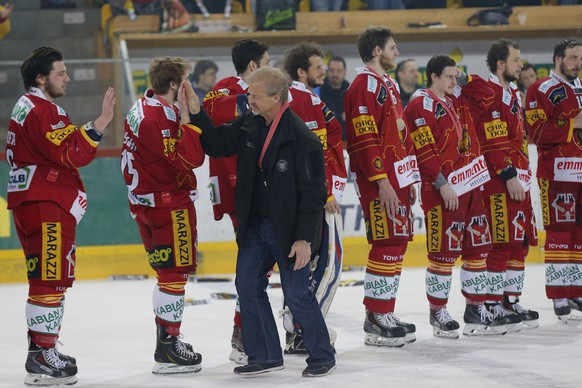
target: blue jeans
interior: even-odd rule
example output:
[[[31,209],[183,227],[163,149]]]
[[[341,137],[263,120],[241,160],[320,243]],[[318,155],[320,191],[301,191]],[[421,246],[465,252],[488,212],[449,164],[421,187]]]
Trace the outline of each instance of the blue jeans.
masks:
[[[330,344],[329,334],[315,295],[309,291],[309,265],[297,271],[293,270],[294,261],[287,257],[288,253],[282,253],[277,241],[275,229],[270,219],[251,215],[248,222],[241,246],[238,252],[235,284],[239,297],[242,325],[243,348],[249,359],[249,363],[268,364],[283,362],[282,350],[276,325],[266,290],[268,283],[267,274],[276,262],[279,268],[282,288],[286,303],[297,322],[301,325],[303,341],[309,354],[307,361],[308,365],[328,364],[334,360],[334,354]]]

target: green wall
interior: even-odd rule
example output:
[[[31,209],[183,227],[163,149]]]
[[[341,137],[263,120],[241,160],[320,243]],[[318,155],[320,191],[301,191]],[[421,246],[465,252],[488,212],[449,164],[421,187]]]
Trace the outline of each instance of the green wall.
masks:
[[[141,244],[137,227],[129,213],[127,198],[127,190],[121,174],[118,157],[105,157],[95,159],[92,163],[80,170],[88,194],[88,209],[77,229],[77,245],[85,246],[128,244]],[[0,212],[0,249],[16,249],[21,247],[15,230],[11,214],[6,208],[6,191],[9,167],[5,162],[0,162],[0,196],[2,200]]]

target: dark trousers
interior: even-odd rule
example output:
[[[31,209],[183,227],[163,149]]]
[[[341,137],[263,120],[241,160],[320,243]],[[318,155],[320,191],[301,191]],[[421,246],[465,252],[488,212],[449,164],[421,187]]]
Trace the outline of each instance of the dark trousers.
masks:
[[[308,365],[328,364],[334,360],[334,354],[330,344],[329,334],[315,295],[309,291],[309,265],[297,271],[293,270],[294,260],[287,257],[288,252],[282,253],[277,241],[275,229],[270,219],[258,216],[250,216],[243,240],[238,252],[235,282],[240,304],[244,349],[249,358],[249,363],[268,364],[281,362],[283,358],[278,332],[266,290],[268,283],[267,274],[276,262],[278,264],[285,301],[294,317],[301,326],[304,343],[309,353],[307,360]]]

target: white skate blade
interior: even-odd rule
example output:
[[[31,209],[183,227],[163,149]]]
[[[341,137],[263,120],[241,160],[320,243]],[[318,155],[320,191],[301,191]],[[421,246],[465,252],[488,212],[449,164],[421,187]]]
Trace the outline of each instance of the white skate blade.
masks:
[[[568,314],[566,315],[558,316],[558,319],[565,324],[571,323],[574,324],[578,324],[582,322],[582,316],[577,314]]]
[[[229,360],[234,362],[239,365],[247,365],[248,363],[248,356],[243,352],[241,352],[235,348],[232,348],[231,352],[229,356]]]
[[[383,337],[375,334],[367,333],[364,341],[366,345],[378,346],[395,347],[399,348],[405,346],[405,337],[397,337],[393,338]]]
[[[477,324],[469,323],[465,323],[463,330],[463,334],[467,336],[476,336],[499,335],[505,335],[507,332],[505,325],[492,326],[486,325]]]
[[[516,333],[520,331],[524,328],[522,324],[523,323],[515,323],[513,324],[506,324],[505,326],[507,333]]]
[[[415,343],[416,339],[415,333],[406,333],[406,336],[404,338],[404,342],[407,344]]]
[[[200,372],[202,368],[202,364],[192,365],[181,365],[170,363],[156,363],[153,368],[152,371],[153,374],[185,374],[196,373]]]
[[[522,321],[523,327],[523,329],[527,330],[532,329],[538,328],[539,327],[539,323],[538,320],[524,320]]]
[[[57,378],[42,374],[38,374],[28,373],[24,380],[24,384],[28,386],[49,386],[68,385],[72,385],[77,383],[77,376],[72,376]]]
[[[459,335],[458,330],[449,330],[447,331],[439,329],[440,328],[433,327],[433,335],[436,337],[442,338],[457,339],[459,338]]]

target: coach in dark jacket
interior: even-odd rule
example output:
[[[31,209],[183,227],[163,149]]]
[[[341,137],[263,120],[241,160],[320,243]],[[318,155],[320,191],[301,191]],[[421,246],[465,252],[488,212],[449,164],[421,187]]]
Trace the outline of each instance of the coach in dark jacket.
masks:
[[[309,354],[303,377],[326,376],[336,367],[326,325],[315,297],[309,290],[309,262],[312,253],[311,248],[319,245],[324,205],[327,195],[322,147],[318,139],[287,106],[288,86],[286,77],[280,70],[273,68],[259,68],[248,78],[249,88],[248,99],[252,111],[225,125],[215,129],[205,113],[198,114],[199,107],[186,86],[182,87],[180,103],[187,99],[191,123],[202,130],[200,139],[207,154],[212,157],[238,155],[237,168],[236,208],[239,224],[237,231],[238,250],[236,285],[240,303],[244,349],[249,358],[249,364],[235,368],[235,373],[245,375],[257,374],[283,369],[283,358],[277,329],[266,292],[268,281],[267,274],[274,264],[278,263],[285,300],[296,321],[300,324],[304,342]]]

